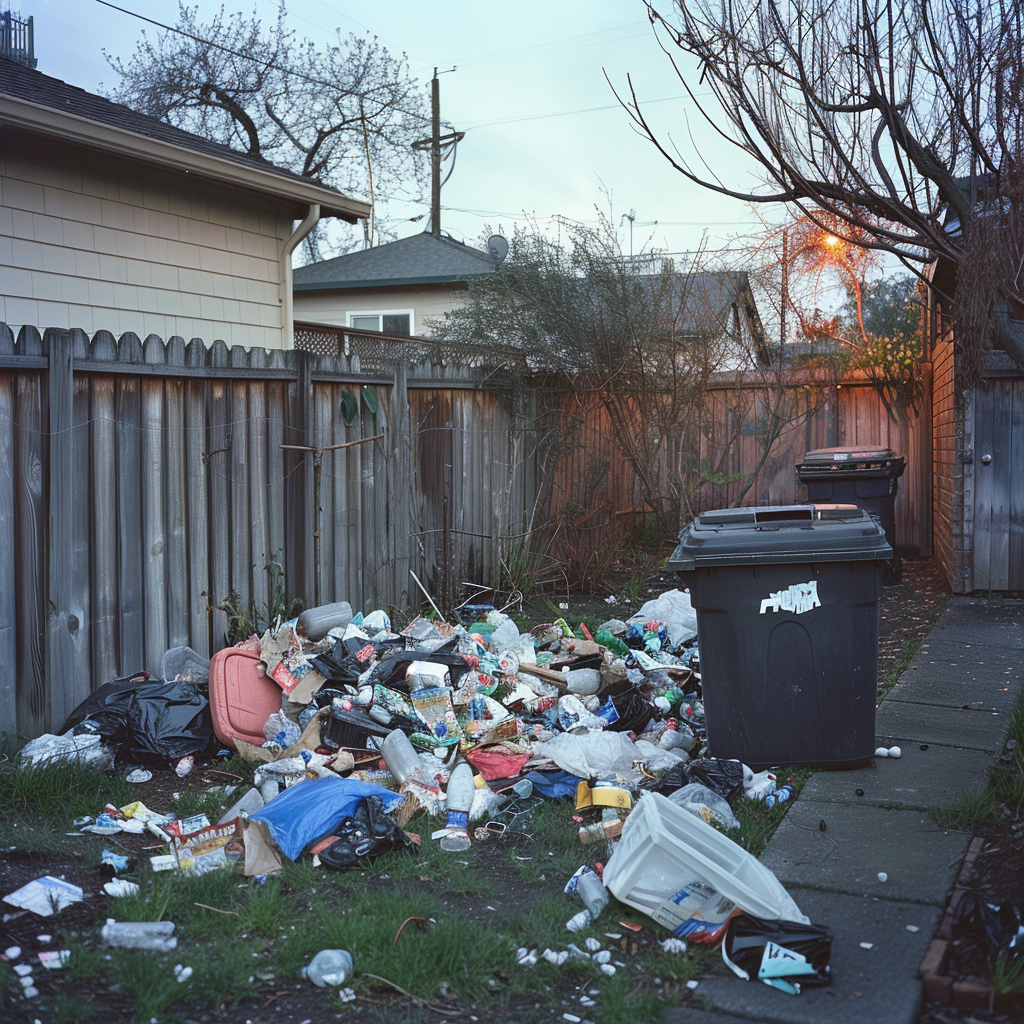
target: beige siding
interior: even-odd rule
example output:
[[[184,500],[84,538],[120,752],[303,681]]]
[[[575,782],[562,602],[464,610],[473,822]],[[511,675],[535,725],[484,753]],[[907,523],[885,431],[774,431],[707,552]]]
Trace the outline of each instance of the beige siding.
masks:
[[[296,292],[294,298],[294,320],[348,327],[348,314],[375,312],[404,312],[410,310],[414,312],[413,332],[417,334],[428,333],[431,318],[438,317],[464,300],[467,293],[466,288],[455,283],[450,284],[344,290],[329,292]]]
[[[27,133],[3,127],[0,148],[0,319],[17,330],[22,324],[124,333],[224,340],[228,344],[274,348],[291,347],[282,328],[280,249],[292,230],[292,210],[288,204],[253,204],[230,190],[129,162],[112,163],[82,148],[42,140]]]

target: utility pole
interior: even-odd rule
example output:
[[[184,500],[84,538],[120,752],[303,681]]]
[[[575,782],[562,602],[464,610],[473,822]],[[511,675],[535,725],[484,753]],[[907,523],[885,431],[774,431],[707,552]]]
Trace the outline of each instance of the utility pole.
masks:
[[[440,237],[440,207],[441,185],[440,177],[441,157],[439,80],[436,66],[432,83],[431,101],[432,115],[431,161],[431,232],[436,237]]]
[[[431,87],[431,137],[411,143],[414,150],[424,150],[429,148],[431,163],[431,233],[438,238],[441,233],[441,169],[442,157],[447,149],[454,147],[464,136],[463,132],[450,131],[442,136],[441,131],[439,85],[439,73],[435,66]],[[453,67],[451,71],[457,70]]]

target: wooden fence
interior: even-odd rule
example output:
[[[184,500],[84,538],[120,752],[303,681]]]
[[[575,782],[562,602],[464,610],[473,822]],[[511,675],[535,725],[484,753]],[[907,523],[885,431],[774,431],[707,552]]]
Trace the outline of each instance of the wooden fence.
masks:
[[[165,650],[187,644],[205,656],[222,646],[229,625],[224,600],[266,611],[278,589],[307,603],[349,600],[356,609],[419,603],[410,569],[429,587],[444,582],[487,579],[505,537],[523,534],[531,477],[529,449],[505,402],[478,387],[480,370],[399,362],[386,371],[362,372],[357,357],[317,357],[301,351],[278,352],[135,336],[24,328],[16,339],[0,324],[0,664],[0,731],[32,735],[56,729],[97,684],[142,669],[158,674]],[[450,572],[442,572],[441,552],[448,554]]]
[[[551,426],[570,396],[502,384],[492,365],[431,356],[416,342],[361,367],[359,354],[323,356],[151,337],[23,328],[17,339],[0,323],[0,665],[0,731],[30,735],[56,730],[96,685],[142,669],[159,674],[164,651],[185,644],[206,655],[223,646],[230,624],[224,601],[266,613],[281,593],[311,604],[348,599],[357,610],[420,603],[413,572],[435,598],[450,604],[469,596],[461,584],[499,585],[501,562],[522,553],[533,527],[556,521],[567,504],[596,513],[580,522],[585,545],[606,550],[627,527],[638,492],[597,406],[572,409],[583,430],[569,446]],[[869,387],[853,382],[780,440],[745,501],[781,504],[799,498],[794,467],[805,449],[833,443],[894,443],[880,405]],[[927,555],[927,425],[913,424],[908,467],[897,508],[901,546]],[[705,414],[699,458],[718,461],[726,475],[750,469],[757,441],[712,393]],[[699,500],[704,509],[732,503],[736,484],[707,484]]]

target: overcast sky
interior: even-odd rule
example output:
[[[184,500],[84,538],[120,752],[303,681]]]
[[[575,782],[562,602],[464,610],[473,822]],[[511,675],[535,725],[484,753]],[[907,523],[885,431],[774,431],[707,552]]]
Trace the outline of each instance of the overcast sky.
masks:
[[[324,44],[333,40],[335,31],[376,34],[392,51],[405,52],[428,97],[433,68],[458,70],[440,77],[442,119],[467,134],[458,149],[456,167],[442,194],[442,229],[456,238],[475,244],[487,228],[509,234],[526,212],[545,222],[557,215],[590,222],[610,192],[615,221],[622,224],[623,249],[630,251],[629,222],[622,215],[634,212],[632,247],[638,252],[646,243],[676,253],[694,249],[705,235],[708,249],[719,249],[729,238],[754,231],[757,222],[748,207],[688,183],[631,125],[604,76],[622,91],[629,75],[650,119],[690,154],[695,142],[708,165],[741,187],[751,185],[733,149],[722,144],[696,116],[667,57],[659,48],[641,0],[289,0],[289,21],[298,34]],[[118,78],[103,58],[103,49],[126,59],[134,51],[146,22],[91,0],[15,0],[11,8],[33,18],[39,71],[91,91],[115,87]],[[115,0],[124,9],[171,25],[177,22],[177,0]],[[426,206],[411,203],[392,206],[388,212],[400,237],[426,228]],[[266,23],[275,20],[276,0],[256,0],[255,8]],[[194,0],[206,21],[220,8],[220,2]],[[252,12],[254,0],[225,0],[226,10]],[[692,63],[680,63],[691,82],[697,82]]]

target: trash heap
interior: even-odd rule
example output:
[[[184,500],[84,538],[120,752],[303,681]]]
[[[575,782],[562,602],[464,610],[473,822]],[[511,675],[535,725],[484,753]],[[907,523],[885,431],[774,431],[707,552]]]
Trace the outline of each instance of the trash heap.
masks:
[[[567,923],[569,933],[586,928],[601,914],[611,893],[669,930],[671,951],[684,951],[686,942],[724,943],[724,959],[737,974],[749,980],[752,954],[738,947],[767,950],[784,965],[755,967],[754,974],[785,992],[828,981],[827,932],[811,925],[772,874],[721,831],[739,826],[729,802],[742,798],[782,803],[794,793],[767,771],[756,775],[743,763],[708,757],[695,617],[686,594],[675,589],[648,603],[628,620],[610,619],[594,632],[561,619],[521,632],[509,615],[478,605],[468,626],[419,617],[397,632],[385,611],[354,615],[346,602],[308,611],[216,656],[208,666],[186,648],[169,652],[168,681],[137,676],[105,684],[72,714],[62,736],[41,737],[22,750],[27,762],[70,756],[93,763],[170,761],[183,776],[215,736],[258,764],[252,789],[240,795],[218,822],[156,814],[139,802],[81,825],[91,830],[146,830],[165,840],[170,852],[153,858],[151,868],[197,873],[227,867],[257,878],[280,870],[284,861],[308,856],[327,869],[348,869],[395,849],[416,853],[424,841],[409,825],[424,812],[438,824],[429,837],[453,853],[515,830],[517,817],[541,799],[572,797],[581,847],[604,841],[611,853],[601,876],[584,867],[565,886],[585,904]],[[607,956],[587,941],[588,953],[575,944],[540,957]],[[523,949],[517,959],[524,968],[538,961],[538,951]],[[146,942],[174,943],[173,936],[146,937]],[[209,671],[209,708],[201,683]]]

